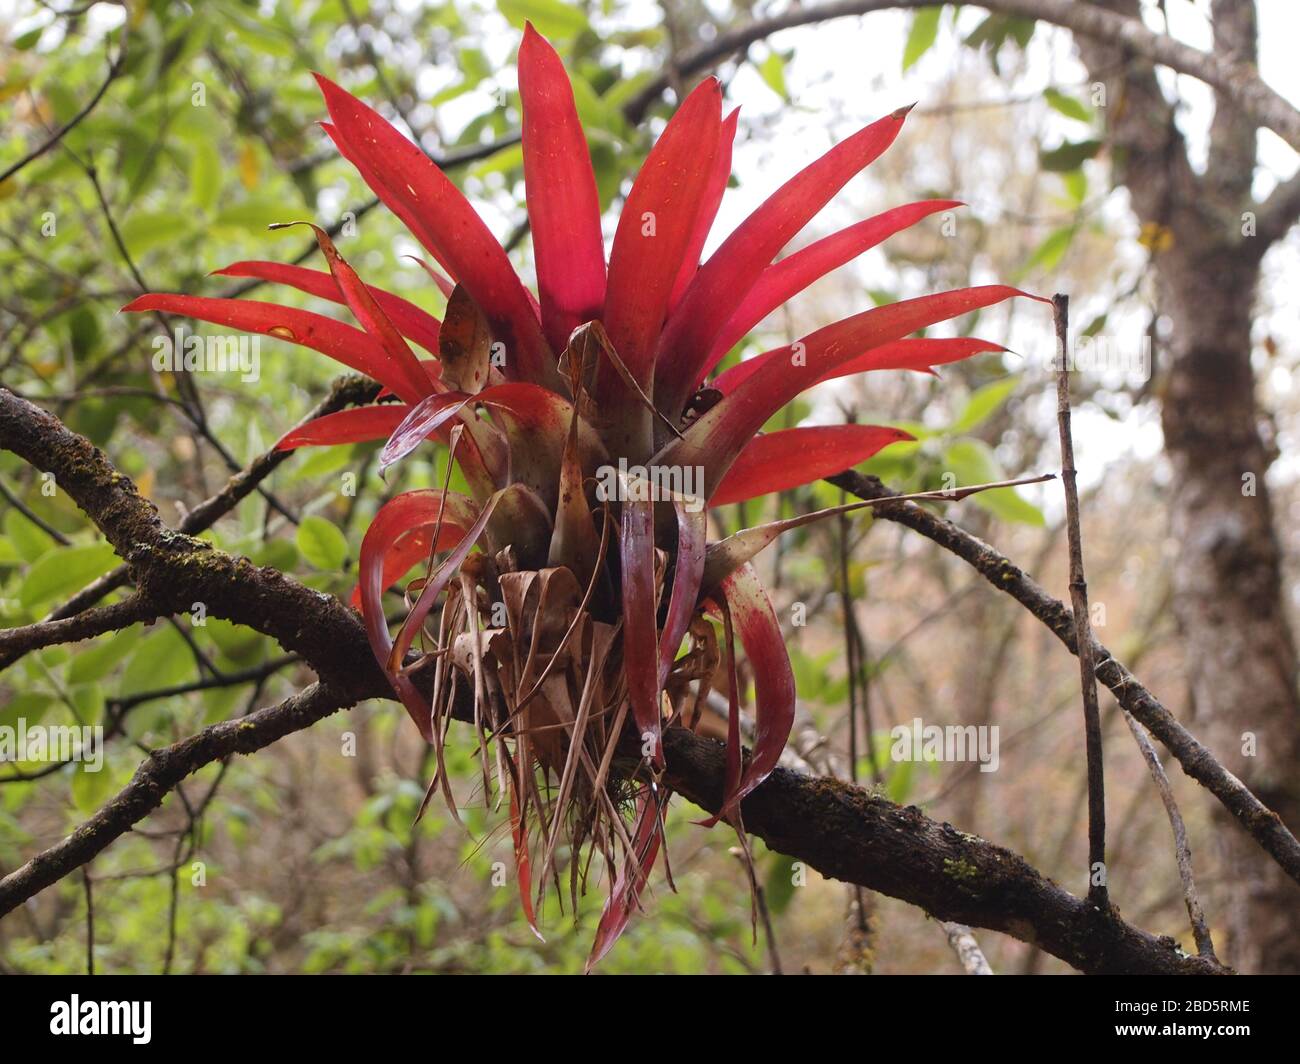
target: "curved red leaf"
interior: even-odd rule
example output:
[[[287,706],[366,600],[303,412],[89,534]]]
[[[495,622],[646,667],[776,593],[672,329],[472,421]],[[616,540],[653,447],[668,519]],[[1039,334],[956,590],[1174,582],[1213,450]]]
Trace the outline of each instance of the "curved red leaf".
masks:
[[[1042,299],[1008,286],[993,285],[955,290],[878,307],[824,327],[767,357],[764,364],[690,426],[683,439],[670,441],[652,461],[658,465],[703,465],[705,472],[705,498],[709,499],[740,451],[772,415],[802,391],[833,374],[836,369],[861,354],[933,324],[1017,296]]]
[[[707,375],[734,345],[769,314],[822,277],[879,244],[889,237],[935,212],[962,206],[958,200],[929,200],[897,207],[826,237],[768,266],[760,275],[713,342],[712,350],[700,376]]]
[[[299,447],[346,444],[387,438],[402,422],[411,409],[405,404],[388,404],[340,411],[317,418],[286,433],[276,444],[276,450],[291,450]]]
[[[819,379],[816,383],[869,371],[882,370],[909,370],[928,373],[936,366],[962,360],[980,353],[1008,350],[1002,345],[972,337],[950,338],[912,338],[899,340],[877,346],[837,366]],[[768,351],[733,366],[710,382],[710,386],[727,395],[769,361],[787,354],[787,347]]]
[[[437,489],[423,489],[398,495],[381,507],[368,527],[361,546],[359,565],[359,585],[362,613],[368,639],[377,662],[387,672],[400,699],[425,740],[433,741],[430,707],[408,678],[387,669],[393,643],[382,606],[382,596],[388,585],[385,581],[385,561],[396,542],[412,528],[437,523],[440,517],[443,524],[458,527],[464,532],[476,525],[476,507],[467,497]]]
[[[746,564],[723,580],[720,588],[754,675],[755,693],[755,735],[751,759],[745,768],[735,793],[724,797],[723,812],[737,807],[740,801],[762,783],[776,766],[789,738],[795,715],[795,684],[786,646],[775,611],[752,565]]]
[[[710,500],[710,506],[720,506],[799,486],[851,468],[893,443],[915,439],[909,433],[891,427],[850,424],[799,428],[771,432],[754,437],[743,449]]]
[[[259,301],[154,293],[138,297],[122,308],[123,312],[137,313],[151,311],[176,314],[243,331],[257,333],[308,347],[376,380],[398,393],[405,390],[404,380],[393,369],[382,347],[363,331],[316,313]]]
[[[248,260],[233,263],[212,273],[218,276],[246,277],[283,285],[341,305],[346,302],[336,282],[330,273],[299,266],[266,261]],[[404,298],[368,284],[367,289],[401,333],[436,355],[438,350],[439,319]]]
[[[838,145],[786,182],[742,223],[700,269],[665,326],[660,340],[656,395],[661,410],[675,418],[702,376],[716,337],[777,253],[813,218],[848,181],[880,155],[894,141],[909,109],[902,109],[873,123]]]
[[[634,378],[648,391],[651,382],[655,344],[665,316],[668,300],[680,269],[711,174],[721,123],[721,88],[716,78],[708,78],[694,89],[668,123],[636,177],[622,211],[612,246],[603,322],[619,356]]]
[[[453,277],[468,290],[492,324],[496,339],[506,345],[505,371],[507,376],[544,381],[552,376],[554,360],[524,289],[504,250],[461,192],[417,145],[406,138],[375,111],[323,76],[315,75],[333,122],[327,130],[373,191],[408,227]]]

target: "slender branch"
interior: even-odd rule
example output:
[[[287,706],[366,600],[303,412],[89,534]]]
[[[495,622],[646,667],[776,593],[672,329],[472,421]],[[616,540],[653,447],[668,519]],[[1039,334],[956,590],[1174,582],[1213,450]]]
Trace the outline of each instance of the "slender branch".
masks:
[[[1093,639],[1097,678],[1111,691],[1121,706],[1134,715],[1175,757],[1186,774],[1206,787],[1293,879],[1300,883],[1300,843],[1276,814],[1265,806],[1242,781],[1227,770],[1107,648]],[[1072,653],[1077,653],[1077,638],[1071,609],[1046,591],[1011,560],[975,536],[937,514],[911,503],[889,503],[873,509],[877,518],[893,521],[921,534],[969,564],[999,590],[1009,594],[1055,634]],[[851,470],[828,478],[828,482],[862,499],[880,499],[895,493],[877,478]]]
[[[1079,0],[984,0],[978,5],[994,12],[1041,20],[1086,36],[1113,42],[1146,59],[1201,80],[1219,90],[1249,118],[1273,130],[1295,149],[1300,150],[1300,111],[1264,82],[1253,67],[1190,47],[1166,35],[1151,32],[1139,19],[1126,17]],[[624,112],[637,121],[671,84],[673,73],[679,76],[696,74],[782,30],[891,9],[912,9],[935,6],[933,0],[839,0],[796,7],[777,15],[725,32],[681,56],[672,71],[660,75],[629,100]]]
[[[1174,837],[1176,860],[1185,901],[1198,952],[1203,957],[1216,958],[1212,939],[1193,879],[1190,848],[1187,840],[1185,824],[1173,795],[1171,785],[1160,761],[1159,756],[1147,734],[1131,714],[1125,711],[1124,718],[1146,762],[1166,810]]]
[[[1058,294],[1052,298],[1058,351],[1057,380],[1057,415],[1062,465],[1061,477],[1066,501],[1066,523],[1069,559],[1069,581],[1078,654],[1084,715],[1088,801],[1089,866],[1088,872],[1089,899],[1104,910],[1109,904],[1106,882],[1104,773],[1101,725],[1096,683],[1096,669],[1082,550],[1077,480],[1072,440],[1068,345],[1069,296]]]
[[[969,975],[994,975],[993,971],[982,951],[970,928],[966,925],[954,922],[943,922],[943,927],[949,942],[964,970]]]
[[[0,184],[2,184],[29,164],[40,158],[61,142],[66,135],[86,118],[96,107],[102,99],[111,85],[121,74],[127,53],[127,30],[124,26],[117,57],[111,61],[106,77],[96,92],[81,110],[60,128],[52,133],[43,143],[0,173]]]
[[[151,621],[158,618],[162,612],[146,598],[137,593],[107,606],[93,608],[63,619],[37,622],[26,626],[0,631],[0,659],[12,660],[32,650],[53,645],[74,642],[122,629],[141,621]]]

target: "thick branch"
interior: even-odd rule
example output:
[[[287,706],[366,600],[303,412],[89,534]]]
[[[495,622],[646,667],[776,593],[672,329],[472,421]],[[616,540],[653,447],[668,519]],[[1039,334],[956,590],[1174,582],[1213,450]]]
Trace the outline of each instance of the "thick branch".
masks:
[[[747,829],[776,850],[803,861],[826,876],[866,886],[917,905],[938,918],[998,930],[1040,947],[1083,971],[1093,973],[1218,974],[1227,971],[1209,960],[1182,955],[1171,938],[1158,938],[1107,915],[1045,879],[1016,854],[848,784],[779,769],[741,805]],[[0,880],[0,917],[86,863],[159,806],[167,792],[200,768],[238,753],[252,753],[355,702],[353,695],[316,683],[278,705],[211,726],[192,737],[152,753],[121,792],[68,837]],[[711,813],[720,809],[725,771],[723,746],[674,727],[664,734],[668,785]],[[472,700],[464,687],[463,717],[472,715]]]

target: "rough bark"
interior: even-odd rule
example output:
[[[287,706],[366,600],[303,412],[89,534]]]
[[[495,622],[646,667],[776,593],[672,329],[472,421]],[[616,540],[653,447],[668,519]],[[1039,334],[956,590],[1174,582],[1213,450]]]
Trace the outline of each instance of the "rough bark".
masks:
[[[1109,44],[1080,37],[1078,46],[1090,70],[1108,71],[1106,116],[1116,180],[1126,186],[1141,222],[1166,230],[1170,243],[1152,257],[1160,310],[1173,326],[1160,348],[1157,384],[1166,451],[1172,470],[1169,506],[1175,612],[1183,641],[1192,710],[1228,769],[1241,778],[1292,827],[1300,822],[1300,714],[1295,643],[1285,614],[1279,548],[1265,475],[1273,457],[1261,433],[1251,362],[1251,320],[1265,240],[1249,234],[1246,213],[1257,210],[1249,192],[1255,164],[1255,124],[1219,93],[1206,172],[1197,176],[1150,65]],[[1300,973],[1300,890],[1269,862],[1259,862],[1236,832],[1219,832],[1221,876],[1229,885],[1210,914],[1229,923],[1222,954],[1243,971]],[[1213,10],[1216,55],[1252,65],[1256,57],[1255,5],[1244,0],[1215,0]],[[1107,0],[1100,6],[1135,17],[1137,0]],[[1258,742],[1255,755],[1242,752],[1251,734]]]

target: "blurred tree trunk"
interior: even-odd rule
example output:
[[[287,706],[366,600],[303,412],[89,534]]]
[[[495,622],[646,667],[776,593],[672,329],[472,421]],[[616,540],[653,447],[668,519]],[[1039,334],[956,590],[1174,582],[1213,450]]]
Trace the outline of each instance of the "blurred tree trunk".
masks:
[[[1080,51],[1093,76],[1106,86],[1107,133],[1117,181],[1125,185],[1150,241],[1160,312],[1171,321],[1171,331],[1160,347],[1158,382],[1166,450],[1173,472],[1170,500],[1175,613],[1181,629],[1193,712],[1214,752],[1295,830],[1300,828],[1300,726],[1296,650],[1284,607],[1279,550],[1265,474],[1274,457],[1261,434],[1251,363],[1251,320],[1263,253],[1293,218],[1251,232],[1256,214],[1290,212],[1290,189],[1262,209],[1251,199],[1257,129],[1236,111],[1220,102],[1214,117],[1206,172],[1196,175],[1152,68],[1109,44],[1079,38]],[[1224,959],[1245,971],[1300,972],[1300,890],[1225,816],[1219,820],[1218,880],[1225,885],[1209,918],[1227,930]],[[1213,0],[1214,49],[1247,63],[1256,61],[1256,11],[1249,0]],[[1100,6],[1140,18],[1138,0],[1100,0]]]

